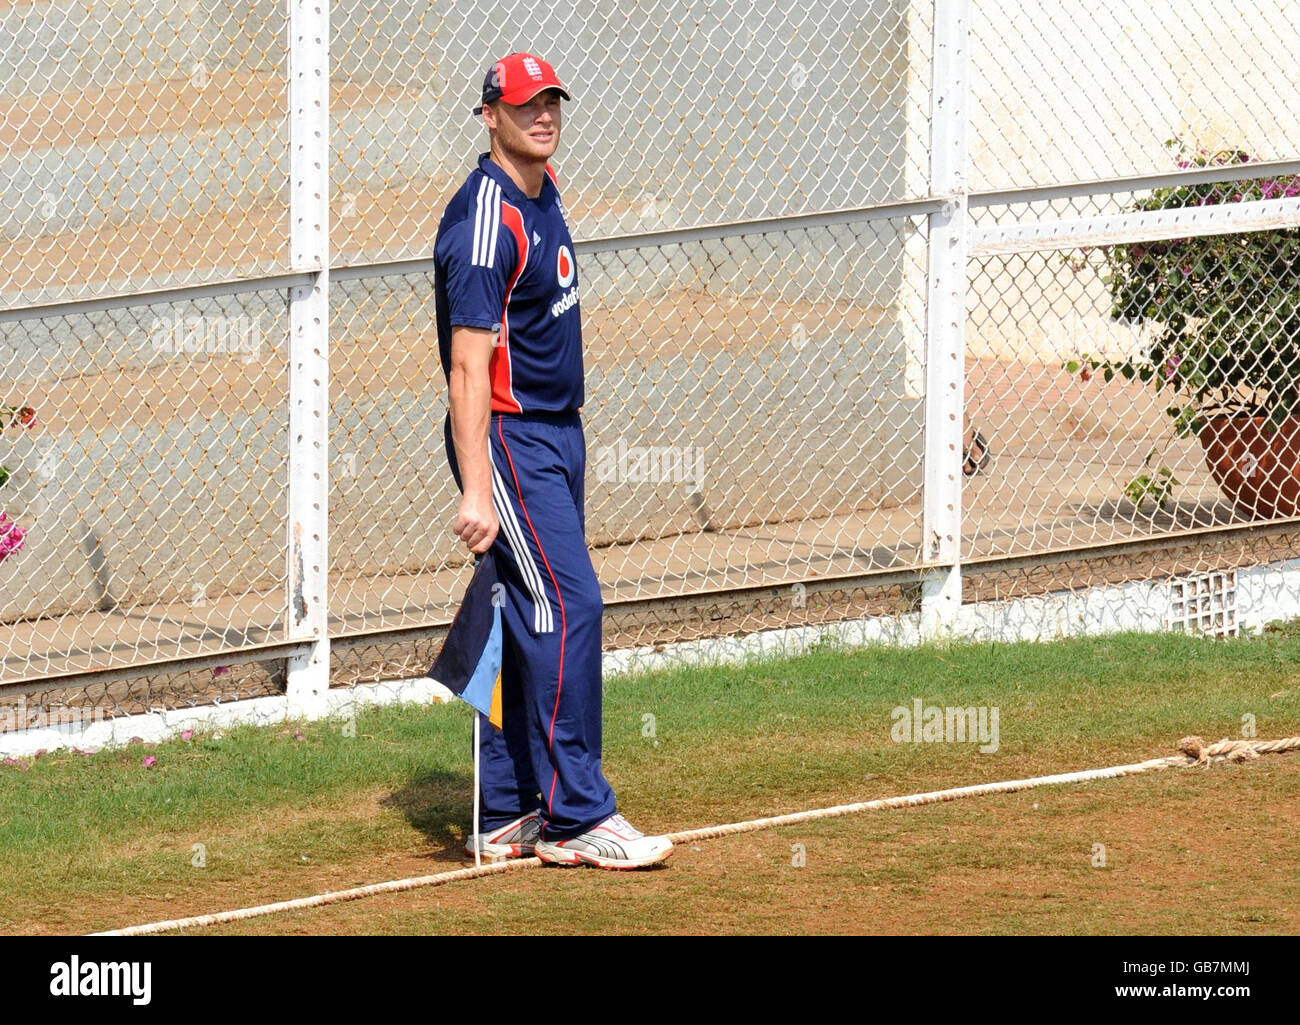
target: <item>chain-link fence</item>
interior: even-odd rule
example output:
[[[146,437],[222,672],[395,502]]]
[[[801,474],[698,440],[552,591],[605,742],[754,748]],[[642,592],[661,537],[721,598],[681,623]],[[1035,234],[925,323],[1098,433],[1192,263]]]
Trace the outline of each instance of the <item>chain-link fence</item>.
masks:
[[[1271,1],[1190,0],[1173,15],[1124,0],[1096,0],[1069,10],[1046,0],[824,0],[741,9],[712,0],[602,3],[559,11],[513,3],[330,5],[328,138],[316,138],[294,74],[318,72],[295,2],[41,4],[0,10],[0,178],[6,190],[9,271],[0,322],[5,381],[0,534],[0,617],[5,625],[0,701],[25,708],[10,729],[57,705],[124,713],[284,693],[322,623],[331,642],[331,686],[425,673],[465,580],[467,555],[448,533],[458,499],[442,447],[446,397],[433,331],[431,248],[442,206],[487,142],[470,109],[488,61],[514,48],[542,51],[574,91],[557,166],[579,253],[586,373],[587,533],[607,605],[606,648],[653,654],[670,642],[857,621],[896,637],[945,632],[1043,636],[1088,627],[1206,624],[1255,585],[1222,575],[1284,565],[1296,510],[1287,415],[1296,404],[1300,115],[1292,56],[1300,42],[1300,13]],[[328,185],[329,227],[315,251],[288,244],[313,187]],[[311,415],[328,419],[328,463],[293,448]],[[1215,416],[1234,402],[1278,426],[1249,437]],[[1131,588],[1150,583],[1141,602],[1182,603],[1183,615],[1128,615]],[[301,289],[328,295],[328,324],[312,335]],[[328,409],[301,359],[328,352]]]
[[[2,302],[5,308],[268,274],[286,267],[287,65],[285,5],[206,4],[191,0],[78,3],[56,1],[4,6],[0,13],[0,154],[0,186],[4,189]]]

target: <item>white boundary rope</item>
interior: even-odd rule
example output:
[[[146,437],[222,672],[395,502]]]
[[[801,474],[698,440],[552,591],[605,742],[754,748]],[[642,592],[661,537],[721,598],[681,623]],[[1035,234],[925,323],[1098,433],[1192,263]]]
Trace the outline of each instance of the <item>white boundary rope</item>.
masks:
[[[1039,787],[1122,777],[1170,767],[1253,760],[1261,755],[1300,749],[1300,736],[1273,741],[1224,740],[1210,746],[1198,737],[1183,738],[1178,745],[1181,754],[1132,764],[976,785],[855,803],[669,834],[672,843],[685,843],[876,810],[888,810],[949,802],[968,797],[1021,791]],[[492,875],[541,867],[544,862],[533,857],[358,887],[264,905],[127,927],[90,935],[101,936],[146,935],[181,929],[214,925],[293,910],[298,910]]]

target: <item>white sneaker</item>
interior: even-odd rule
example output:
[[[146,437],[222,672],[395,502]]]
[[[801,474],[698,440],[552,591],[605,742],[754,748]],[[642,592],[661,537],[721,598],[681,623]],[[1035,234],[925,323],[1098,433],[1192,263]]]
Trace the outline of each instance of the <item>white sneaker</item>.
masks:
[[[532,856],[540,833],[540,824],[537,812],[533,812],[487,833],[471,834],[465,844],[465,853],[472,859],[475,855],[475,844],[479,845],[482,861],[495,862]]]
[[[632,826],[619,814],[615,814],[590,830],[574,838],[553,842],[537,839],[534,854],[545,862],[565,866],[589,865],[607,869],[633,869],[645,867],[663,861],[673,853],[673,846],[666,836],[647,836]]]

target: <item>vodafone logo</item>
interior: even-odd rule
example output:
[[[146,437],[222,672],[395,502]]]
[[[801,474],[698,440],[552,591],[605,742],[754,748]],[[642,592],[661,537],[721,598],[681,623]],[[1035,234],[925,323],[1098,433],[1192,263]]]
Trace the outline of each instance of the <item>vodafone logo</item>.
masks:
[[[568,288],[574,281],[576,269],[572,253],[566,245],[560,245],[557,254],[557,279],[561,288]]]

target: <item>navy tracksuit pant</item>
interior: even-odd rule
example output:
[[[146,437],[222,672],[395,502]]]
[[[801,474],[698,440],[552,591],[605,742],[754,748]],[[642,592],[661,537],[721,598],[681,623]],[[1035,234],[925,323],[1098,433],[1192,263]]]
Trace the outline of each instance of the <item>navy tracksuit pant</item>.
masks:
[[[602,626],[603,600],[585,540],[585,438],[579,414],[493,413],[489,427],[494,506],[501,525],[493,547],[506,592],[503,612],[502,730],[498,731],[481,716],[481,828],[486,832],[539,809],[544,840],[567,839],[589,829],[616,812],[615,797],[601,770]],[[444,425],[445,448],[457,486],[464,491],[447,415]]]

